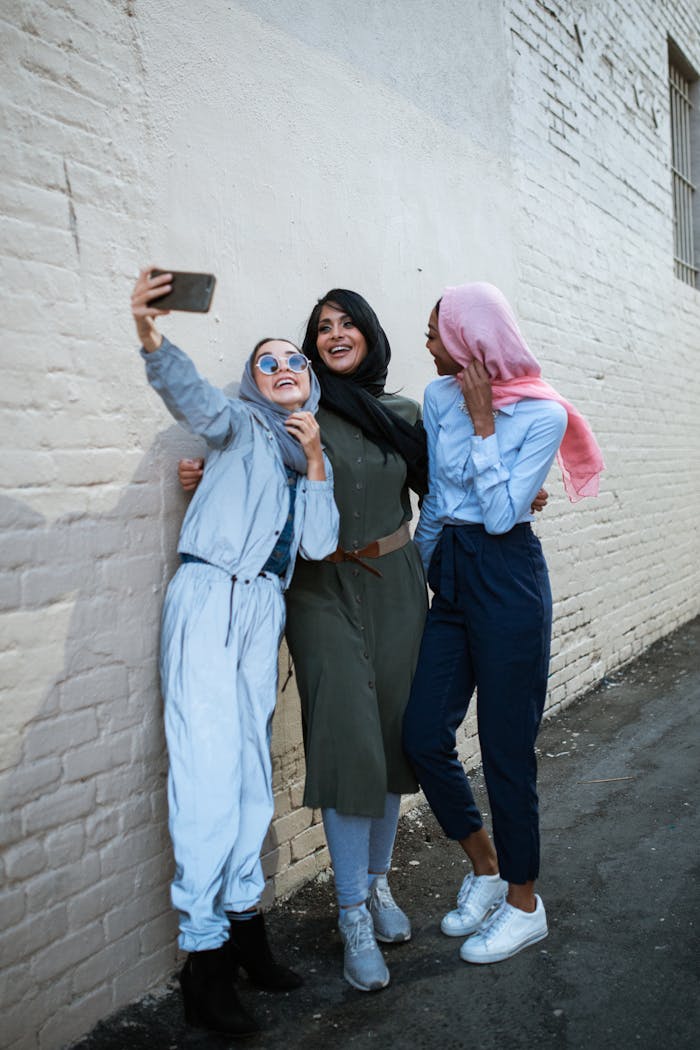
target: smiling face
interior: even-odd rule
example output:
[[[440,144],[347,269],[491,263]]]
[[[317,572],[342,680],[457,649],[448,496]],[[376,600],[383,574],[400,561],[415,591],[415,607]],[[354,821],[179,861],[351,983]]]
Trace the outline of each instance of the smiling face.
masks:
[[[310,396],[310,373],[308,367],[304,372],[298,373],[291,371],[287,365],[288,358],[294,354],[299,354],[298,348],[293,344],[283,340],[272,339],[261,345],[256,352],[252,370],[255,382],[262,395],[270,401],[280,405],[292,412],[301,409]],[[273,375],[266,375],[254,365],[264,354],[272,354],[281,366]]]
[[[367,355],[368,349],[365,337],[348,314],[331,303],[324,303],[319,314],[316,339],[316,345],[321,359],[328,369],[337,374],[345,375],[354,373]]]
[[[428,329],[426,335],[426,347],[433,357],[438,375],[442,376],[456,375],[464,368],[450,356],[442,341],[439,333],[437,308],[433,308],[428,323]]]

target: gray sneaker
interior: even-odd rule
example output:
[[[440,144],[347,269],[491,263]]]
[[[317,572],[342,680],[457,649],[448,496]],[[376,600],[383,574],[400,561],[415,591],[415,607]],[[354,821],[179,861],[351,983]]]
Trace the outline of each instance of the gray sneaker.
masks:
[[[484,920],[505,900],[508,884],[497,875],[489,876],[476,876],[471,872],[464,879],[457,898],[457,908],[444,916],[441,922],[441,931],[448,936],[466,936],[478,930]]]
[[[388,985],[390,978],[389,972],[376,942],[372,919],[365,905],[354,908],[341,910],[338,923],[339,932],[344,943],[344,978],[355,988],[362,991],[370,991],[382,989]]]
[[[387,943],[396,943],[409,941],[411,937],[411,928],[410,921],[407,916],[399,907],[393,898],[386,875],[378,875],[374,880],[369,895],[367,905],[373,921],[376,940]]]

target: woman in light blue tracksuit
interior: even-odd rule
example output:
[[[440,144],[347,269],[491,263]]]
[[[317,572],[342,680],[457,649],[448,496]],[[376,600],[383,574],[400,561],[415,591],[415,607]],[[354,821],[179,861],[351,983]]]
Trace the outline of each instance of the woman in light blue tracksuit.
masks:
[[[318,561],[337,547],[338,525],[330,466],[322,453],[315,413],[319,397],[318,382],[297,347],[283,340],[263,340],[246,364],[239,397],[232,399],[200,377],[189,357],[158,333],[153,319],[163,314],[148,303],[169,289],[169,274],[153,278],[143,270],[132,295],[132,310],[141,342],[148,380],[177,420],[207,441],[210,451],[203,479],[185,517],[177,547],[183,562],[169,586],[162,615],[161,676],[170,767],[168,788],[170,825],[177,867],[171,897],[180,914],[180,947],[190,953],[180,978],[188,1022],[239,1036],[259,1030],[256,1022],[238,1000],[233,982],[239,964],[254,982],[271,990],[295,988],[302,980],[271,957],[258,907],[264,883],[259,853],[273,813],[270,733],[277,692],[277,662],[285,615],[283,593],[290,581],[297,552]]]

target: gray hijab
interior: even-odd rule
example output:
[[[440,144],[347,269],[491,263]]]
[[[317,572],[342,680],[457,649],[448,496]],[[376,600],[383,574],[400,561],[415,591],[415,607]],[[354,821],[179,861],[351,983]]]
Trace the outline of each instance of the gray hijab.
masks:
[[[278,443],[285,465],[302,475],[307,473],[307,461],[301,445],[288,431],[283,423],[289,414],[288,409],[271,401],[264,397],[257,386],[252,372],[255,350],[246,363],[240,385],[239,397],[253,406],[254,414],[270,428]],[[320,398],[320,388],[318,379],[310,366],[308,370],[310,378],[310,395],[301,410],[316,414]]]

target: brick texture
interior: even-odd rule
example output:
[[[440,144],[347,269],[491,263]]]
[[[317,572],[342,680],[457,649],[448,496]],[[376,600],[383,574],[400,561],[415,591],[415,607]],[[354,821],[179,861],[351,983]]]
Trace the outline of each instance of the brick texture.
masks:
[[[468,7],[456,0],[414,6],[388,0],[387,38],[367,40],[369,0],[329,0],[310,28],[293,25],[300,5],[112,2],[108,0],[8,0],[0,12],[0,119],[3,132],[0,251],[3,340],[0,595],[0,766],[4,977],[0,1005],[6,1050],[58,1050],[92,1027],[103,1016],[165,980],[178,960],[168,887],[173,865],[167,832],[166,764],[156,663],[159,616],[185,502],[175,485],[174,463],[200,450],[168,417],[145,383],[128,315],[128,294],[139,262],[180,257],[202,270],[213,256],[234,285],[233,300],[223,289],[207,322],[178,319],[186,347],[199,340],[203,370],[222,385],[240,368],[247,347],[269,328],[296,337],[303,310],[330,283],[359,287],[376,304],[393,339],[393,384],[417,398],[431,375],[419,332],[442,284],[486,276],[507,289],[548,378],[587,413],[601,441],[608,465],[600,498],[571,508],[553,471],[550,504],[538,524],[553,578],[555,617],[549,710],[555,711],[700,610],[699,386],[700,294],[673,278],[666,36],[670,35],[700,71],[698,0],[602,0],[594,5],[520,0]],[[263,850],[267,902],[291,891],[329,865],[318,812],[302,809],[304,765],[298,698],[292,681],[279,701],[273,736],[275,817]],[[460,737],[465,762],[478,757],[472,716]],[[471,54],[487,39],[495,43],[487,65]],[[444,25],[456,26],[449,56],[444,49]],[[344,25],[342,54],[335,51],[336,18]],[[233,370],[222,349],[237,346]]]

